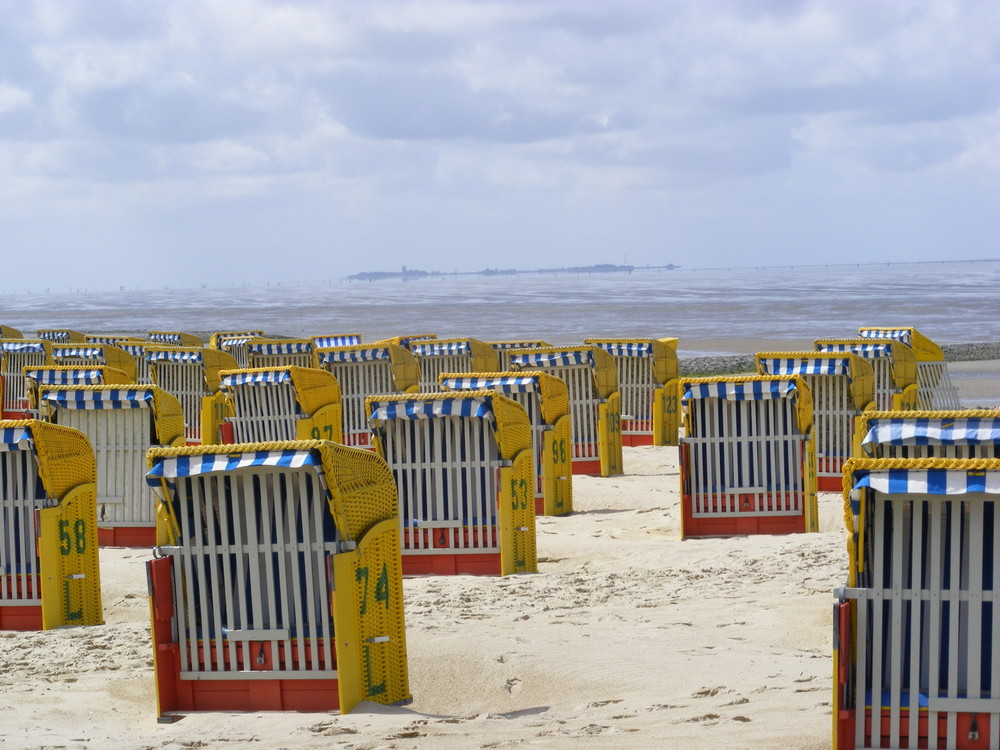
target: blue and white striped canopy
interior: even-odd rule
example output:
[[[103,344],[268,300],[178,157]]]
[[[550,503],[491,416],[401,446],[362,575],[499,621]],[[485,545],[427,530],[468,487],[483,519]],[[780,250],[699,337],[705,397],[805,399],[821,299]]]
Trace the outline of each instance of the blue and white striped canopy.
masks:
[[[411,352],[416,356],[422,356],[426,357],[452,355],[466,355],[470,353],[470,347],[468,342],[449,342],[439,343],[432,340],[425,343],[418,343],[410,347]]]
[[[45,391],[42,396],[42,400],[62,408],[73,410],[133,409],[136,408],[152,408],[154,404],[154,391],[150,388],[137,388],[133,389],[119,388],[100,390],[71,390]]]
[[[33,450],[33,440],[29,427],[7,427],[0,429],[0,451]]]
[[[864,343],[825,343],[817,345],[817,350],[821,352],[849,352],[866,359],[876,359],[892,356],[892,350],[891,345],[874,343],[870,344]]]
[[[186,350],[178,349],[172,350],[160,350],[146,351],[145,356],[146,360],[150,362],[193,363],[198,363],[203,361],[203,356],[201,350],[196,349]]]
[[[117,345],[124,337],[111,335],[87,335],[87,341],[93,344],[100,344]]]
[[[905,417],[872,419],[868,420],[868,430],[862,441],[863,445],[871,444],[896,445],[970,445],[1000,442],[1000,415],[995,418],[909,418]]]
[[[346,334],[344,335],[318,336],[313,336],[312,339],[316,347],[328,347],[351,346],[361,344],[361,339],[360,335],[354,334]]]
[[[613,356],[620,357],[629,357],[634,358],[651,357],[653,352],[651,344],[644,342],[594,342],[592,345],[606,351]]]
[[[148,341],[162,343],[179,343],[182,338],[179,333],[173,332],[149,332]]]
[[[145,358],[146,346],[145,344],[138,343],[120,342],[118,346],[133,356],[141,358]]]
[[[322,461],[317,451],[288,449],[286,450],[260,451],[231,454],[226,452],[211,454],[155,457],[153,466],[146,475],[148,484],[157,487],[161,478],[172,479],[209,473],[231,471],[253,467],[273,467],[300,468],[304,466],[322,467]]]
[[[682,401],[713,398],[733,401],[756,400],[765,400],[795,397],[799,394],[796,383],[791,380],[754,380],[742,382],[732,382],[722,381],[699,383],[686,383]]]
[[[102,359],[104,356],[104,351],[102,347],[98,346],[86,346],[82,347],[53,347],[53,358],[67,358]]]
[[[243,385],[270,385],[288,383],[292,382],[291,370],[269,370],[261,372],[243,372],[226,374],[220,381],[220,388],[230,388]]]
[[[250,343],[247,350],[252,353],[266,355],[307,354],[312,352],[313,348],[312,342],[298,341],[293,341],[289,342],[270,342]]]
[[[854,474],[855,483],[852,494],[852,504],[856,502],[859,491],[863,488],[869,488],[877,492],[888,494],[911,494],[956,495],[971,493],[979,493],[1000,494],[1000,471],[965,470],[957,469],[886,469],[888,470],[859,471]]]
[[[318,351],[319,364],[360,362],[390,360],[390,354],[389,349],[384,347],[338,351]]]
[[[524,352],[512,355],[511,360],[512,365],[525,368],[542,368],[579,365],[593,365],[592,351],[584,350],[575,350],[571,351],[551,352]]]
[[[496,350],[524,349],[533,348],[539,348],[543,345],[539,342],[523,341],[496,341],[490,342],[490,346]]]
[[[50,330],[46,331],[38,331],[38,338],[53,341],[67,341],[70,339],[70,335],[69,331],[61,330]]]
[[[224,337],[219,339],[219,347],[227,347],[240,346],[246,344],[257,336],[247,335],[240,335],[242,336]]]
[[[758,360],[765,374],[774,375],[850,375],[851,371],[850,359],[832,357],[828,358],[770,358]]]
[[[912,346],[912,335],[910,329],[861,329],[858,335],[864,338],[881,339],[888,339],[898,341],[908,346]]]
[[[464,398],[421,400],[417,397],[412,399],[383,402],[372,402],[372,414],[369,421],[376,422],[398,419],[416,420],[452,416],[478,418],[493,421],[492,399],[486,396]]]
[[[503,393],[520,393],[535,392],[539,390],[539,380],[537,376],[519,376],[480,377],[474,376],[446,378],[440,382],[443,387],[452,390],[493,390]]]
[[[41,385],[98,385],[104,383],[104,372],[100,370],[75,368],[55,370],[48,368],[26,368],[24,372],[25,377]]]
[[[0,343],[0,350],[4,353],[43,353],[46,351],[43,342],[30,342],[6,341]]]

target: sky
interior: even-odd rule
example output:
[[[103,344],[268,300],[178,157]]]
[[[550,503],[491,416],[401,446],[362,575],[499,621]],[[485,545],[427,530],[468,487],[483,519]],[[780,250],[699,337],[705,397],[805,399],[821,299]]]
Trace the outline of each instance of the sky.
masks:
[[[134,287],[331,280],[361,271],[531,269],[606,263],[698,267],[1000,258],[1000,4],[992,0],[482,0],[296,0],[0,0],[0,290]]]

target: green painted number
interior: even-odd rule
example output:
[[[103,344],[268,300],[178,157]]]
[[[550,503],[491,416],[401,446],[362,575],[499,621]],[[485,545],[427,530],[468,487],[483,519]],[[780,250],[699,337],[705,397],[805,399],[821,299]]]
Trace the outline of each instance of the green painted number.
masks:
[[[78,555],[86,553],[86,522],[82,519],[78,519],[73,523],[71,535],[70,530],[70,520],[60,519],[58,522],[58,532],[60,543],[60,555],[67,556],[75,551]]]
[[[375,601],[384,603],[386,610],[389,606],[390,593],[388,576],[387,563],[383,563],[383,567],[375,588]]]
[[[367,611],[367,601],[368,589],[369,569],[366,567],[362,567],[355,570],[355,580],[359,583],[363,582],[362,596],[362,600],[359,613],[363,617]]]

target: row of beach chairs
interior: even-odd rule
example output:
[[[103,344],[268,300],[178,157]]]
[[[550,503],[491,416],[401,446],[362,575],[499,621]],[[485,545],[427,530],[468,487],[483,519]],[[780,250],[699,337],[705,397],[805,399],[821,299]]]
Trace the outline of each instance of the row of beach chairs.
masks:
[[[163,388],[122,381],[100,387],[35,386],[31,416],[48,417],[2,423],[5,484],[22,505],[4,506],[5,554],[0,626],[9,627],[97,624],[101,617],[97,560],[98,507],[110,514],[114,494],[99,503],[96,464],[83,430],[51,415],[98,413],[102,400],[153,418],[122,431],[150,436],[145,483],[158,498],[158,558],[149,564],[160,711],[239,708],[348,709],[361,699],[395,704],[408,700],[401,601],[402,544],[428,553],[473,542],[511,540],[501,556],[513,571],[534,569],[534,524],[541,463],[531,446],[556,432],[537,429],[523,394],[555,378],[540,355],[556,354],[541,346],[513,354],[507,370],[436,372],[439,389],[370,397],[365,409],[373,446],[387,459],[343,446],[342,399],[325,399],[322,369],[297,365],[219,370],[220,424],[231,430],[229,446],[189,446],[180,400]],[[784,532],[816,527],[815,482],[820,460],[808,458],[819,413],[807,376],[845,377],[849,387],[838,397],[860,427],[851,449],[889,458],[854,459],[841,467],[843,480],[850,474],[852,576],[836,608],[836,747],[899,746],[943,726],[940,746],[952,746],[951,737],[997,738],[995,709],[971,692],[992,691],[994,671],[968,678],[977,657],[998,652],[985,634],[993,621],[991,594],[967,622],[964,593],[950,593],[965,576],[939,577],[946,615],[934,616],[921,589],[903,614],[887,612],[884,593],[872,593],[870,573],[890,566],[904,584],[943,553],[959,568],[968,554],[992,556],[992,511],[974,497],[959,511],[919,510],[927,518],[915,532],[905,530],[915,512],[866,511],[865,497],[898,491],[900,472],[917,477],[912,461],[948,462],[926,469],[927,482],[903,482],[936,497],[965,475],[966,488],[989,493],[990,481],[977,479],[994,470],[985,415],[911,411],[920,390],[893,383],[889,412],[873,411],[876,374],[853,349],[842,349],[838,370],[817,366],[818,356],[758,355],[758,376],[680,380],[664,394],[683,415],[682,486],[714,489],[721,476],[740,476],[731,508],[742,518],[778,518],[750,530]],[[934,644],[960,631],[973,647],[973,658],[911,654],[914,642]],[[265,386],[292,386],[293,397],[283,396],[296,418],[278,417],[280,402],[253,392]],[[9,534],[29,516],[39,517],[36,556],[28,539]],[[17,598],[26,594],[46,599],[40,625],[26,622],[36,615]],[[443,491],[461,485],[462,504],[446,507],[439,502]],[[934,713],[910,721],[910,695]],[[927,459],[916,446],[938,445],[949,457]],[[288,442],[243,439],[281,433],[283,419]],[[891,531],[896,546],[888,553],[876,542]],[[993,585],[985,564],[972,580]],[[546,424],[569,426],[569,409]],[[931,700],[924,674],[943,689]],[[892,574],[879,572],[875,583],[891,582]],[[439,467],[433,477],[421,472],[424,465]],[[942,529],[939,546],[925,540]],[[441,572],[432,564],[414,572]],[[786,525],[795,516],[803,528]],[[979,525],[985,533],[961,531]]]

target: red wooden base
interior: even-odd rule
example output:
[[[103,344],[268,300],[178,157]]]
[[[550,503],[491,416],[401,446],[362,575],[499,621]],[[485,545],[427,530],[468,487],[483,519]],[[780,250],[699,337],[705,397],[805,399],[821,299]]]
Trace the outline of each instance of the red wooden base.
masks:
[[[214,680],[183,680],[179,678],[180,666],[178,645],[173,643],[162,643],[157,646],[157,680],[160,693],[161,712],[178,711],[292,711],[315,712],[339,710],[338,683],[336,679],[248,679]]]
[[[990,747],[990,739],[989,714],[956,713],[955,750],[984,750]],[[909,734],[910,712],[906,707],[900,711],[899,728],[901,747],[928,748],[928,713],[926,709],[919,709],[917,717],[917,745],[909,745]],[[836,750],[855,750],[855,711],[839,711],[838,720],[838,741]],[[946,747],[948,713],[941,712],[936,716],[937,736],[936,747]],[[865,708],[865,734],[866,746],[871,746],[872,712],[870,708]],[[882,710],[881,715],[881,733],[887,739],[890,735],[891,722],[888,710]],[[976,719],[975,733],[972,730],[972,718]],[[969,739],[973,735],[978,739]]]
[[[805,533],[805,515],[757,516],[725,516],[717,518],[693,517],[692,512],[693,501],[690,495],[682,495],[683,538],[740,535]]]
[[[33,418],[31,412],[26,410],[2,410],[0,413],[0,418],[7,420],[24,420]]]
[[[599,459],[583,460],[584,461],[574,460],[571,462],[573,475],[579,475],[600,476],[602,472],[601,469],[601,464]]]
[[[11,631],[33,631],[42,629],[42,613],[40,604],[27,606],[0,606],[0,630]]]
[[[624,433],[621,435],[622,445],[626,447],[647,446],[653,445],[653,438],[652,434],[626,434]]]
[[[98,544],[102,547],[127,547],[150,548],[154,547],[156,543],[156,532],[155,527],[98,527]]]
[[[831,492],[842,493],[843,489],[843,479],[841,474],[836,476],[817,476],[817,490],[823,492]]]
[[[404,549],[401,556],[403,576],[430,575],[501,575],[500,553],[480,553],[476,554],[460,553],[408,554]]]

